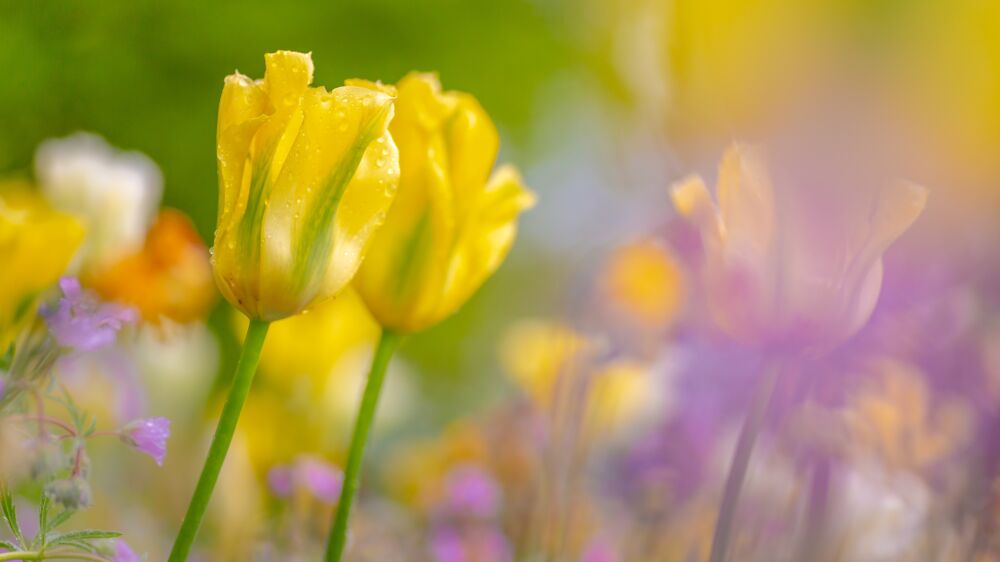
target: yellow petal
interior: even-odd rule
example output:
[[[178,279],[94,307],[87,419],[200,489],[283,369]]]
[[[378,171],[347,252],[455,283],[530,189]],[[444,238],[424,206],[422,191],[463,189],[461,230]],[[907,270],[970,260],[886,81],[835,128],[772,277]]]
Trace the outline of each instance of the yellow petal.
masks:
[[[723,226],[709,190],[700,176],[693,175],[686,177],[672,185],[670,189],[670,194],[675,208],[680,215],[699,229],[704,243],[719,243],[723,235]]]
[[[400,181],[397,198],[382,229],[376,234],[371,252],[359,272],[357,287],[370,310],[383,326],[401,331],[417,331],[434,324],[456,311],[501,263],[514,239],[517,215],[532,204],[535,197],[525,189],[514,169],[502,168],[490,179],[498,145],[496,129],[480,105],[469,95],[442,91],[436,75],[411,73],[397,84],[396,115],[389,129],[399,149]]]
[[[740,244],[747,244],[762,255],[766,255],[774,234],[775,216],[774,194],[760,150],[743,145],[736,144],[730,147],[724,155],[720,165],[717,194],[721,216],[727,238],[738,240]]]
[[[22,187],[0,189],[0,250],[6,270],[18,274],[0,276],[0,354],[4,353],[17,333],[33,315],[42,292],[54,284],[65,271],[83,239],[84,231],[82,225],[70,216],[52,210],[34,193],[26,190]]]
[[[267,55],[265,80],[255,83],[238,76],[229,78],[220,109],[219,153],[221,204],[215,243],[215,273],[224,296],[251,317],[273,320],[295,314],[342,291],[356,272],[373,232],[382,222],[394,196],[398,178],[398,156],[387,129],[393,114],[392,90],[361,80],[331,91],[309,86],[314,69],[309,55],[284,51]]]

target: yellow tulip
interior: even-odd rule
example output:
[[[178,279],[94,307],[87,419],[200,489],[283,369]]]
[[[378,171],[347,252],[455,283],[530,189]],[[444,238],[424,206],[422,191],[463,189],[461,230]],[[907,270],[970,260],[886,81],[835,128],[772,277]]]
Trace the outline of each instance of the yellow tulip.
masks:
[[[396,116],[389,128],[399,148],[401,177],[398,197],[383,228],[376,233],[371,251],[361,268],[356,282],[360,295],[381,325],[397,332],[416,332],[433,325],[456,311],[500,265],[515,239],[518,213],[534,205],[535,196],[524,187],[515,168],[505,165],[491,174],[498,151],[498,134],[490,118],[471,95],[455,92],[442,92],[436,76],[416,73],[404,77],[397,86]]]
[[[7,274],[0,276],[0,355],[5,353],[16,334],[33,315],[42,292],[55,283],[65,271],[84,237],[84,228],[76,219],[50,209],[40,197],[26,189],[15,187],[11,189],[0,189],[0,259]]]
[[[395,194],[399,176],[397,149],[386,128],[393,115],[392,89],[354,81],[328,92],[324,87],[310,87],[314,67],[309,54],[281,51],[265,55],[266,71],[263,81],[254,81],[238,73],[226,78],[220,102],[217,135],[217,155],[220,181],[219,214],[213,258],[215,276],[223,296],[251,318],[271,321],[294,315],[340,292],[353,279],[373,233],[382,223]]]
[[[840,342],[857,332],[869,319],[882,288],[882,254],[922,214],[928,194],[925,188],[902,182],[880,192],[870,208],[855,209],[836,224],[811,224],[789,200],[776,198],[762,155],[753,148],[737,145],[728,149],[720,165],[717,192],[718,210],[703,180],[695,175],[682,180],[671,188],[676,210],[699,229],[705,254],[701,272],[713,318],[724,331],[739,340],[768,347],[789,347],[815,351]]]

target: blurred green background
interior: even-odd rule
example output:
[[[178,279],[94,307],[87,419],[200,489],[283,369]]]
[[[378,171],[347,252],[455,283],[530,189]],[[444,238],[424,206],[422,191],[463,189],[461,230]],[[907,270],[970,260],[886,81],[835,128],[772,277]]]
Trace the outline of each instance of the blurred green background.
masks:
[[[181,209],[193,218],[203,238],[210,243],[215,222],[217,192],[214,137],[218,98],[225,76],[236,70],[255,78],[263,76],[263,53],[281,49],[311,51],[316,65],[315,83],[333,87],[354,76],[393,83],[410,70],[439,71],[444,87],[474,93],[495,120],[503,138],[502,158],[529,168],[534,157],[529,147],[539,119],[539,93],[556,77],[598,69],[579,41],[579,7],[569,0],[432,0],[428,1],[388,0],[309,2],[224,1],[139,2],[126,0],[21,2],[0,0],[0,112],[0,176],[31,176],[33,152],[40,141],[78,131],[97,132],[115,146],[145,152],[161,166],[165,180],[164,205]],[[560,289],[554,265],[527,247],[522,237],[510,262],[460,314],[419,338],[403,351],[420,369],[422,391],[443,398],[436,421],[477,408],[503,377],[496,376],[495,343],[511,317],[551,308]],[[228,313],[222,305],[212,319],[223,344],[222,374],[231,369],[236,348]],[[544,201],[546,187],[532,184]]]

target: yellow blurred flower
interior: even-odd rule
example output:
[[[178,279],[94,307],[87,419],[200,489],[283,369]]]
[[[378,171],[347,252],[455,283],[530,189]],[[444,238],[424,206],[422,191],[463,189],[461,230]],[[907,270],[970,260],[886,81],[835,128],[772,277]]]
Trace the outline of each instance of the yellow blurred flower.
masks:
[[[956,399],[945,400],[935,405],[930,390],[919,371],[911,365],[890,359],[881,359],[872,362],[869,368],[876,377],[862,388],[850,401],[845,413],[849,435],[849,442],[856,452],[873,454],[892,467],[919,470],[945,458],[965,445],[971,435],[972,415],[967,405]]]
[[[55,283],[66,269],[84,237],[84,227],[70,216],[50,209],[42,199],[23,185],[11,184],[0,187],[0,259],[6,273],[0,277],[0,355],[5,353],[16,334],[33,317],[41,293]]]
[[[867,322],[879,297],[882,281],[882,254],[921,215],[927,200],[927,189],[908,183],[898,183],[878,194],[871,207],[859,211],[831,229],[818,234],[784,201],[777,201],[763,159],[756,149],[736,144],[726,151],[720,165],[717,190],[718,210],[701,177],[689,176],[671,187],[674,204],[680,215],[694,224],[700,231],[704,254],[701,274],[714,320],[725,332],[737,339],[766,346],[812,349],[827,347],[851,336]]]
[[[220,101],[217,135],[217,154],[220,182],[219,215],[214,246],[214,272],[222,294],[235,306],[252,318],[272,321],[296,314],[342,291],[354,276],[373,233],[381,224],[394,197],[399,176],[397,150],[387,128],[393,114],[392,89],[356,81],[330,91],[320,87],[309,87],[314,73],[310,54],[281,51],[265,55],[265,79],[256,82],[238,73],[227,77]]]
[[[126,303],[136,308],[147,321],[156,322],[166,318],[180,322],[191,322],[205,316],[216,298],[207,248],[198,235],[189,219],[178,211],[164,209],[148,232],[144,246],[140,252],[128,256],[87,280],[89,284],[106,299]]]
[[[680,268],[671,252],[655,240],[647,239],[627,244],[617,249],[606,264],[601,281],[603,295],[610,306],[642,328],[652,330],[660,329],[670,324],[675,318],[682,303],[683,289],[683,277]]]
[[[427,513],[441,495],[443,479],[450,469],[461,464],[487,465],[491,456],[486,436],[480,428],[466,421],[460,421],[449,426],[438,438],[408,441],[393,451],[385,463],[384,482],[393,498]]]
[[[501,362],[506,371],[522,390],[539,404],[544,406],[549,404],[559,378],[574,372],[598,349],[598,343],[579,333],[569,326],[558,322],[537,319],[519,321],[508,329],[501,342],[499,353]]]
[[[373,345],[378,337],[378,327],[355,292],[349,288],[336,297],[319,304],[303,314],[278,321],[271,325],[260,359],[260,370],[262,375],[274,384],[286,386],[296,382],[309,385],[309,392],[318,392],[327,378],[347,353],[360,347]],[[234,315],[239,334],[245,332],[248,321],[241,315]]]
[[[666,412],[668,405],[662,381],[656,377],[648,365],[628,359],[620,359],[601,366],[594,374],[588,390],[587,405],[588,421],[594,429],[606,435],[613,435],[640,425],[645,425]]]
[[[389,128],[400,150],[400,190],[384,227],[376,233],[372,248],[355,281],[363,299],[381,326],[403,332],[419,331],[435,324],[456,311],[500,265],[514,241],[519,213],[533,205],[535,196],[523,186],[516,169],[505,165],[491,174],[498,151],[498,134],[488,115],[471,95],[455,92],[442,93],[436,76],[411,73],[398,83],[397,113]]]

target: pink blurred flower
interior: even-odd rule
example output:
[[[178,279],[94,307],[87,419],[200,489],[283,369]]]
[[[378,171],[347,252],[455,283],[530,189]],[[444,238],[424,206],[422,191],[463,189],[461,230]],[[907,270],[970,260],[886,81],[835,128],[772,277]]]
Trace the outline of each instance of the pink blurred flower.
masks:
[[[835,207],[814,193],[782,192],[783,197],[777,197],[761,154],[751,147],[735,145],[726,152],[720,164],[716,194],[718,209],[702,178],[690,175],[673,186],[672,195],[677,212],[699,229],[703,251],[700,272],[712,316],[721,329],[737,340],[771,348],[822,349],[846,340],[865,325],[872,313],[882,286],[882,254],[921,215],[927,200],[927,189],[902,181],[855,202],[842,191],[834,194]]]
[[[111,559],[112,562],[141,562],[142,558],[123,540],[117,538],[114,542],[114,553]]]
[[[287,499],[292,496],[296,487],[301,487],[307,491],[311,497],[325,504],[336,504],[340,496],[343,480],[343,473],[338,467],[313,456],[302,455],[292,465],[279,465],[274,467],[269,471],[267,479],[269,487],[274,495],[280,498]]]
[[[121,439],[127,444],[148,455],[154,459],[158,465],[162,466],[166,453],[166,442],[170,435],[170,419],[163,417],[157,417],[137,420],[126,425],[121,431]]]

